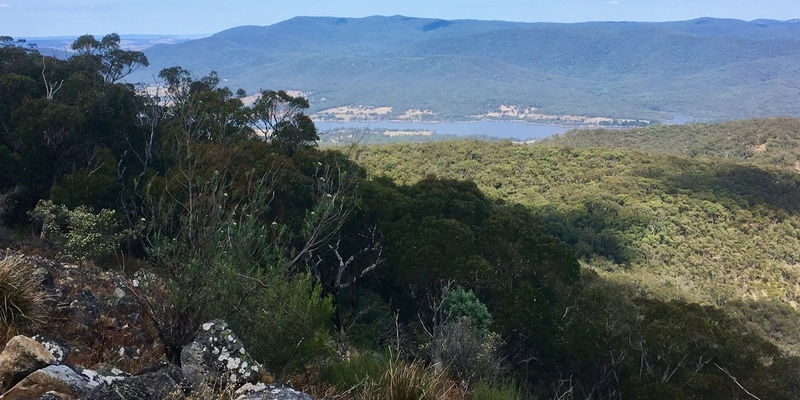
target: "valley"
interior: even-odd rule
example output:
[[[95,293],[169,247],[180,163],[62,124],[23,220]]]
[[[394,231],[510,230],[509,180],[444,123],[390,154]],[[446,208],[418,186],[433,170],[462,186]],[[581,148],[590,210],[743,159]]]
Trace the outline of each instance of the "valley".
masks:
[[[4,372],[7,362],[0,362],[0,397],[13,397],[53,368],[79,375],[111,370],[118,380],[52,389],[80,399],[82,393],[110,393],[129,383],[161,400],[250,398],[251,386],[285,390],[300,399],[389,400],[650,399],[800,399],[800,35],[800,21],[701,19],[672,22],[531,23],[394,16],[354,18],[298,17],[268,26],[242,25],[206,37],[81,35],[62,56],[45,53],[68,42],[67,37],[42,40],[40,48],[0,36],[0,211],[0,345],[4,361],[20,342],[36,347],[44,334],[71,351],[58,363],[45,347],[43,361],[20,374]],[[198,340],[212,329],[233,349],[210,350]],[[190,359],[202,359],[218,370],[199,373]],[[171,383],[163,390],[144,383],[155,378]]]

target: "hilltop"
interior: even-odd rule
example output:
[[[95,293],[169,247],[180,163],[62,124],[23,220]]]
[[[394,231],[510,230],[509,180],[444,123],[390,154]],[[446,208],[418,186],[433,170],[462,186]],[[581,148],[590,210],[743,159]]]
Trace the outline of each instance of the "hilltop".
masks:
[[[271,26],[246,26],[229,29],[206,38],[170,45],[158,45],[145,50],[152,66],[135,77],[148,83],[160,69],[178,64],[200,76],[215,69],[227,85],[253,92],[261,88],[298,89],[308,96],[316,112],[342,106],[390,106],[398,116],[411,109],[431,110],[437,119],[463,119],[499,110],[502,105],[533,109],[542,114],[594,116],[667,120],[674,112],[703,119],[727,119],[798,114],[796,89],[800,84],[800,31],[798,23],[764,20],[750,22],[707,18],[689,21],[660,23],[600,22],[566,24],[462,20],[446,20],[379,16],[364,18],[297,17]]]

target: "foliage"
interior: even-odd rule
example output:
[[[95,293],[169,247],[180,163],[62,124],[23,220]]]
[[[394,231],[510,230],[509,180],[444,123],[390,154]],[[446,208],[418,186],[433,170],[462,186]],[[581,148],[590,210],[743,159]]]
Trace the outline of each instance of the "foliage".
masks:
[[[456,380],[464,385],[469,386],[481,379],[495,380],[500,378],[505,372],[504,361],[501,355],[502,340],[498,334],[491,332],[485,333],[474,327],[469,319],[459,319],[452,321],[447,321],[434,333],[438,336],[432,345],[437,347],[435,351],[435,360],[439,361],[447,372]]]
[[[323,298],[308,275],[294,275],[289,273],[284,244],[285,228],[276,223],[264,223],[269,214],[274,185],[272,175],[253,176],[249,174],[242,177],[243,182],[232,182],[228,170],[211,172],[207,178],[197,170],[198,164],[182,166],[181,174],[173,176],[186,193],[171,193],[168,186],[161,191],[156,204],[151,205],[151,215],[144,222],[149,254],[154,263],[161,268],[169,298],[165,303],[151,302],[150,307],[170,357],[178,357],[180,348],[191,340],[197,327],[204,321],[218,317],[225,318],[253,348],[254,355],[276,367],[297,368],[324,349],[327,339],[327,326],[331,311],[330,301]],[[186,170],[194,170],[189,181],[182,180]],[[274,332],[263,336],[264,331]]]
[[[87,207],[82,205],[72,209],[62,205],[58,205],[49,200],[41,200],[31,214],[33,218],[42,224],[42,237],[55,241],[62,249],[62,254],[69,259],[95,261],[102,260],[114,254],[127,234],[123,229],[116,213],[112,210],[103,209],[98,212],[93,212]]]
[[[21,256],[7,255],[0,262],[0,295],[3,301],[0,305],[0,339],[4,342],[17,334],[30,334],[37,326],[43,322],[44,314],[43,306],[45,299],[41,287],[40,277],[35,273],[32,265]]]
[[[250,305],[244,307],[244,311],[249,314],[235,317],[238,331],[242,332],[250,347],[253,356],[261,360],[267,365],[282,368],[282,372],[291,372],[302,371],[310,361],[331,354],[331,319],[333,312],[333,306],[329,297],[322,296],[321,289],[310,274],[296,276],[287,282],[276,279],[272,280],[270,286],[250,300]]]
[[[14,188],[0,194],[0,243],[4,242],[8,234],[6,230],[7,228],[4,222],[7,213],[12,207],[13,201],[13,197],[19,192],[19,188]]]
[[[442,311],[447,321],[457,321],[465,318],[478,335],[482,339],[489,331],[492,320],[491,316],[486,306],[479,301],[473,292],[464,289],[460,287],[451,288],[448,286],[443,289],[442,294]]]
[[[480,380],[474,385],[469,399],[474,400],[520,400],[524,398],[513,382],[499,384],[495,385],[485,380]]]
[[[332,363],[323,367],[320,373],[320,379],[331,384],[341,393],[345,393],[351,390],[358,390],[358,386],[369,379],[381,376],[387,370],[389,357],[380,354],[372,353],[359,353],[351,356],[343,360]]]

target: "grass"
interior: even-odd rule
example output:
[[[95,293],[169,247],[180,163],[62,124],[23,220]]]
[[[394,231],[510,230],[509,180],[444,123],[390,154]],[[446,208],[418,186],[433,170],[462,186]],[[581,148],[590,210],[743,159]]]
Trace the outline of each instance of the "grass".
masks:
[[[431,400],[460,398],[460,390],[454,382],[447,380],[444,372],[437,372],[430,368],[423,367],[419,362],[406,363],[398,357],[391,357],[383,374],[378,379],[368,377],[356,391],[354,398],[358,400]]]
[[[0,335],[4,335],[2,339],[3,343],[15,334],[28,332],[40,325],[43,320],[43,310],[44,294],[41,289],[41,282],[33,272],[32,265],[21,256],[13,255],[4,257],[0,262],[0,297],[2,301],[0,305]]]
[[[470,399],[473,400],[522,400],[523,396],[519,391],[514,383],[496,384],[492,384],[484,380],[482,380],[477,382],[473,388]]]
[[[397,355],[390,355],[386,358],[368,355],[359,355],[347,360],[334,364],[323,370],[321,376],[322,380],[334,385],[338,393],[337,397],[359,400],[426,400],[455,399],[462,398],[461,390],[455,382],[448,380],[444,371],[436,371],[429,367],[425,367],[421,361],[406,362]]]

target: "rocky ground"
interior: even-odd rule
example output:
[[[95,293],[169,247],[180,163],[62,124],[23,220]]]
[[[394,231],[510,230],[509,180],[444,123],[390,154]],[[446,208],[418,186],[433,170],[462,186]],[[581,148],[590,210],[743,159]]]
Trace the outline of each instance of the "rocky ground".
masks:
[[[275,383],[264,367],[251,358],[236,334],[221,320],[210,321],[199,327],[194,341],[182,349],[180,366],[165,361],[162,346],[138,294],[139,279],[126,277],[118,273],[84,265],[71,265],[33,256],[25,259],[34,266],[34,275],[41,277],[46,296],[46,317],[34,336],[15,335],[2,348],[0,356],[0,400],[45,399],[203,399],[212,398],[252,400],[261,399],[312,400],[311,396]]]

